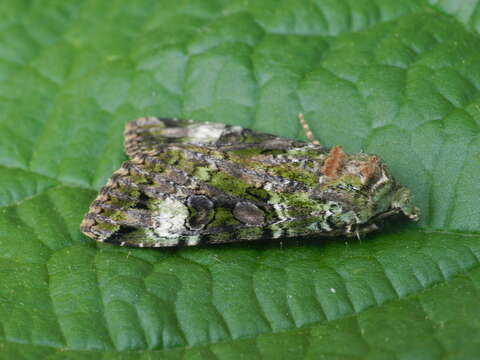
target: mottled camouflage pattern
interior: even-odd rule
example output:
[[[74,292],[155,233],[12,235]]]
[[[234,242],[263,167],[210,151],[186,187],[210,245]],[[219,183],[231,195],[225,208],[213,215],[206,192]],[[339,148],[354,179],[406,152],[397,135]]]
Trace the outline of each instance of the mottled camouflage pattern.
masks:
[[[338,235],[357,236],[377,229],[377,224],[382,218],[401,213],[414,220],[418,219],[418,209],[412,205],[410,191],[394,180],[384,164],[376,157],[361,153],[347,155],[339,146],[329,149],[321,146],[261,133],[235,126],[213,123],[197,123],[172,119],[142,118],[127,124],[125,131],[125,149],[131,160],[127,161],[115,172],[96,198],[81,225],[81,230],[91,238],[103,242],[136,247],[159,247],[307,236],[333,236]]]

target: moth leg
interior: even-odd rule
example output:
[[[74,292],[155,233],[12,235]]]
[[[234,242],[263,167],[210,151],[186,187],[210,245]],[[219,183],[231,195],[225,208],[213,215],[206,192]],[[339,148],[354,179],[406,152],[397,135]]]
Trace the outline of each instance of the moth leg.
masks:
[[[315,139],[313,134],[309,126],[304,117],[304,115],[303,113],[299,113],[298,116],[298,118],[306,136],[308,139],[312,144],[321,146],[320,142]]]
[[[356,228],[355,233],[356,236],[359,241],[361,241],[361,238],[360,233],[358,228]]]

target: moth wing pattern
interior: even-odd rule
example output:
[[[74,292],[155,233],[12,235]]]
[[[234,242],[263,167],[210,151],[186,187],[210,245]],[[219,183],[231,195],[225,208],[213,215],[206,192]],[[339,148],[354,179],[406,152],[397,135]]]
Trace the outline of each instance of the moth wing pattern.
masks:
[[[296,183],[265,171],[272,166],[273,155],[257,156],[254,169],[248,162],[253,153],[284,152],[296,145],[302,147],[305,143],[230,125],[211,123],[196,123],[185,120],[150,118],[142,118],[127,124],[125,130],[125,151],[132,159],[125,162],[119,170],[114,173],[93,203],[81,227],[84,233],[98,240],[123,245],[148,247],[157,246],[195,245],[202,241],[207,243],[230,242],[234,238],[238,240],[250,240],[277,237],[284,232],[286,216],[279,217],[268,191],[262,187],[285,191]],[[286,204],[283,208],[284,213],[288,211]]]
[[[392,186],[385,169],[376,159],[365,154],[356,154],[350,158],[338,147],[328,149],[318,145],[289,139],[221,123],[200,123],[184,120],[149,117],[129,122],[125,128],[125,151],[130,158],[114,173],[95,200],[81,225],[81,231],[97,241],[136,247],[165,247],[183,245],[192,245],[301,236],[315,234],[325,236],[370,232],[377,226],[368,221],[375,216],[370,210],[362,213],[366,203],[359,189],[367,186]],[[378,209],[383,214],[415,212],[411,205],[404,207]],[[379,179],[374,185],[369,184],[373,178]],[[404,197],[409,198],[409,192]]]
[[[157,149],[174,144],[193,144],[201,146],[211,146],[223,151],[252,147],[254,145],[267,147],[278,146],[285,148],[290,147],[294,144],[302,144],[302,142],[276,136],[266,133],[258,132],[238,126],[219,123],[194,122],[190,120],[150,117],[144,117],[130,122],[126,124],[124,134],[124,148],[128,156],[132,159],[139,154],[145,154]]]

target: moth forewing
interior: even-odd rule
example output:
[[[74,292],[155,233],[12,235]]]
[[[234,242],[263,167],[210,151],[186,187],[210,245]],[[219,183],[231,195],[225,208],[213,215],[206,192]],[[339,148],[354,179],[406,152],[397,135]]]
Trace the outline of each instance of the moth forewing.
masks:
[[[81,225],[81,230],[88,236],[99,241],[121,245],[141,247],[165,247],[306,236],[357,236],[377,229],[380,219],[402,213],[415,221],[418,217],[418,209],[413,206],[409,190],[395,181],[382,161],[377,157],[362,153],[346,154],[340,146],[328,149],[318,144],[293,140],[220,123],[196,123],[191,121],[150,117],[136,120],[125,126],[125,150],[129,158],[100,191]],[[308,127],[309,139],[313,137]]]

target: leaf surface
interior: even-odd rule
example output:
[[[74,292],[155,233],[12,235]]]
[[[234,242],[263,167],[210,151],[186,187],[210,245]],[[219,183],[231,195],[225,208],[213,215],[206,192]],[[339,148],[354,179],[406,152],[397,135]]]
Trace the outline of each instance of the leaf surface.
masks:
[[[0,238],[0,359],[132,359],[291,358],[333,359],[473,359],[480,351],[480,205],[480,3],[449,0],[239,1],[203,0],[192,2],[164,1],[49,1],[5,0],[0,3]],[[123,161],[122,130],[125,122],[141,116],[152,115],[229,123],[299,139],[305,138],[295,116],[303,111],[316,137],[326,145],[342,144],[348,152],[363,151],[380,155],[400,181],[412,190],[423,215],[420,223],[391,222],[384,230],[361,241],[349,239],[291,241],[168,250],[128,249],[94,243],[79,232],[79,223],[98,190]]]

